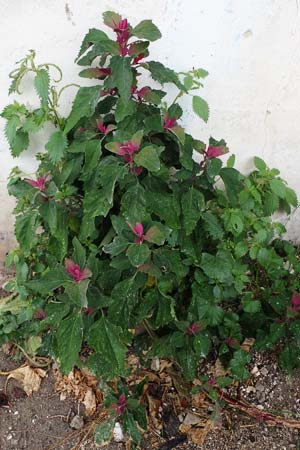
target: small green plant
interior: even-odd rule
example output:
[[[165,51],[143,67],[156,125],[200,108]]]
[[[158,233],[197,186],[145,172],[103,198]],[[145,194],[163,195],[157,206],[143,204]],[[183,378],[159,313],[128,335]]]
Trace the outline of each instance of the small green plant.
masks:
[[[14,265],[17,277],[6,286],[14,295],[13,299],[0,305],[0,341],[27,341],[34,335],[42,336],[39,353],[54,356],[65,374],[75,366],[85,366],[105,381],[126,375],[126,355],[129,347],[139,355],[145,365],[153,356],[174,359],[188,379],[196,378],[198,362],[208,357],[219,357],[230,370],[228,380],[208,380],[210,386],[248,378],[249,354],[240,347],[246,337],[255,338],[256,349],[269,349],[279,343],[281,364],[288,370],[300,366],[300,298],[299,294],[300,270],[298,250],[282,238],[285,226],[272,220],[273,212],[298,206],[295,194],[279,176],[279,170],[268,168],[260,158],[254,158],[255,168],[247,177],[234,168],[234,156],[230,157],[224,167],[220,157],[228,151],[225,142],[211,138],[207,145],[189,135],[179,123],[183,112],[178,102],[183,95],[192,95],[193,110],[204,122],[208,120],[209,110],[206,101],[194,93],[208,74],[202,69],[178,73],[149,58],[149,42],[160,38],[160,32],[149,19],[133,27],[116,13],[106,12],[103,21],[115,33],[116,41],[100,30],[91,29],[84,39],[77,60],[83,77],[96,80],[94,86],[79,87],[69,117],[61,117],[58,109],[65,87],[58,89],[56,81],[51,78],[51,70],[60,70],[52,64],[36,65],[33,50],[12,74],[11,93],[19,92],[22,78],[29,73],[34,74],[34,85],[40,100],[40,107],[31,111],[23,104],[15,102],[5,107],[1,117],[6,119],[6,136],[14,157],[28,148],[30,136],[50,122],[56,127],[43,151],[37,154],[39,165],[36,178],[31,179],[16,168],[11,173],[8,190],[17,199],[15,232],[19,246],[8,255],[7,266]],[[113,403],[115,411],[126,415],[129,429],[136,418],[138,404],[126,402],[126,392],[121,390]],[[163,102],[166,92],[158,87],[170,83],[179,89],[173,104]],[[80,354],[83,344],[89,348],[88,358]],[[141,85],[141,75],[148,77],[149,85]],[[136,432],[135,443],[139,442],[140,434]]]

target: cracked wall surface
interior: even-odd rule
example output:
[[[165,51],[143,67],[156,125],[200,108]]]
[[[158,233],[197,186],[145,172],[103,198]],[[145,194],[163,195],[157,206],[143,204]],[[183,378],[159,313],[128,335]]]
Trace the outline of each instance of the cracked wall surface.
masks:
[[[209,102],[211,114],[207,125],[192,115],[189,99],[183,99],[182,105],[186,112],[184,126],[197,137],[207,141],[209,134],[217,138],[225,138],[236,157],[239,168],[245,172],[251,168],[254,154],[264,158],[269,165],[280,169],[283,176],[299,195],[300,187],[299,169],[300,165],[300,130],[298,125],[300,113],[300,16],[297,0],[129,0],[0,0],[1,13],[0,22],[0,46],[1,60],[0,83],[0,108],[14,99],[7,96],[9,83],[8,74],[14,67],[15,62],[23,57],[29,49],[35,48],[39,62],[54,62],[63,69],[65,83],[76,82],[89,83],[77,77],[79,69],[73,62],[87,28],[101,27],[101,13],[106,10],[116,10],[135,24],[145,18],[151,18],[161,30],[163,38],[151,45],[153,59],[158,59],[175,70],[188,70],[193,67],[204,67],[210,74],[201,93]],[[0,178],[0,197],[2,208],[0,219],[0,263],[3,262],[5,252],[13,245],[13,220],[11,214],[13,203],[6,192],[6,180],[11,168],[18,164],[28,175],[33,175],[36,166],[33,160],[34,151],[42,149],[52,128],[34,136],[29,150],[20,159],[14,159],[10,156],[3,132],[4,123],[1,119],[0,140],[1,161]],[[297,210],[288,222],[289,237],[299,241],[299,214]],[[25,102],[33,106],[37,104],[35,93],[26,80],[23,86]],[[61,113],[68,114],[75,91],[70,89],[65,95]]]

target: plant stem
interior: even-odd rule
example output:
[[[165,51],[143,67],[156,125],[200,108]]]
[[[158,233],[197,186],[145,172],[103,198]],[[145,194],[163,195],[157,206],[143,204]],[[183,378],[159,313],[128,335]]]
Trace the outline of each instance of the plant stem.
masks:
[[[157,337],[155,333],[151,328],[146,319],[145,318],[142,322],[143,325],[150,337],[155,340],[157,339]]]

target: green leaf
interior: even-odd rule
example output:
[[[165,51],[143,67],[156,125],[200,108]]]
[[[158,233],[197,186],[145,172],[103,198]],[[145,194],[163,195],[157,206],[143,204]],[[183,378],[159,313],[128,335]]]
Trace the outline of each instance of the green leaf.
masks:
[[[192,352],[188,352],[185,350],[181,350],[177,352],[176,352],[175,356],[179,364],[182,368],[182,372],[184,373],[185,378],[189,379],[187,380],[192,380],[196,377],[198,362],[193,353]]]
[[[20,119],[18,116],[14,115],[11,117],[7,118],[7,121],[5,125],[5,135],[10,145],[10,147],[12,147],[16,136],[17,131],[20,125]]]
[[[101,148],[101,142],[98,140],[92,140],[87,142],[85,149],[85,163],[83,169],[85,173],[85,174],[89,174],[94,171],[96,170],[102,151]]]
[[[193,100],[192,103],[194,112],[202,119],[207,123],[209,116],[209,108],[207,103],[205,100],[198,96],[193,96]]]
[[[215,214],[210,211],[206,211],[206,212],[202,214],[202,218],[204,221],[204,227],[205,229],[213,239],[220,240],[223,238],[224,232],[223,228],[218,218]]]
[[[183,219],[184,228],[187,235],[191,234],[195,228],[201,216],[202,211],[205,205],[205,200],[203,194],[195,188],[191,187],[188,192],[185,192],[182,196],[181,203]]]
[[[147,190],[145,193],[147,208],[156,215],[162,220],[165,221],[166,225],[172,228],[178,229],[180,226],[179,218],[180,212],[180,207],[178,202],[173,194],[167,194],[162,193],[154,192]]]
[[[184,78],[183,82],[186,89],[188,91],[192,88],[194,84],[193,77],[189,74],[187,74]]]
[[[35,110],[27,117],[27,118],[22,127],[22,131],[29,133],[35,133],[39,131],[44,125],[47,120],[48,120],[48,116],[47,111],[43,108],[39,108]]]
[[[18,130],[16,133],[16,134],[11,151],[13,156],[19,156],[22,152],[28,148],[29,144],[29,137],[28,133]]]
[[[136,243],[138,244],[132,244],[128,247],[127,254],[128,257],[130,262],[133,266],[137,267],[141,265],[146,262],[149,258],[151,253],[147,245],[148,244],[140,244]]]
[[[89,345],[95,349],[100,360],[102,360],[105,368],[105,376],[110,379],[124,374],[125,364],[125,359],[127,348],[123,343],[120,336],[122,331],[120,327],[116,326],[104,317],[95,322],[90,329],[87,340]]]
[[[104,56],[108,53],[112,54],[113,55],[118,55],[119,53],[119,45],[114,41],[109,39],[105,39],[95,43],[92,47],[90,51],[89,51],[77,61],[77,64],[81,66],[90,66],[96,58],[100,56]]]
[[[180,255],[180,250],[170,249],[165,246],[160,248],[153,251],[153,263],[159,267],[163,267],[166,272],[170,272],[174,273],[179,280],[186,276],[189,270],[189,268],[185,265],[184,265]]]
[[[222,162],[220,159],[216,158],[212,158],[207,160],[206,167],[207,176],[209,180],[209,181],[213,183],[215,181],[215,177],[219,174],[222,167]]]
[[[26,343],[26,349],[27,353],[31,356],[35,356],[37,354],[37,350],[41,347],[42,343],[42,338],[39,336],[30,336]]]
[[[144,132],[145,130],[145,134],[147,134],[152,131],[163,132],[162,119],[160,114],[155,114],[153,115],[147,116],[144,120],[145,127]]]
[[[174,118],[178,119],[183,115],[183,111],[181,107],[178,103],[173,103],[168,109],[168,117],[176,117]]]
[[[56,202],[50,200],[42,205],[40,209],[40,211],[41,215],[47,224],[48,224],[51,234],[54,235],[56,234],[57,226],[57,207]]]
[[[243,231],[244,227],[244,217],[243,213],[239,210],[226,210],[223,217],[224,217],[224,225],[226,230],[231,232],[232,233],[237,236],[238,235]]]
[[[90,280],[86,279],[87,280],[83,280],[78,283],[74,282],[69,282],[65,284],[65,291],[69,298],[71,303],[80,307],[86,307],[88,306],[87,295],[87,291]]]
[[[184,128],[178,125],[174,126],[167,131],[169,131],[176,136],[180,143],[183,144],[184,144],[185,140],[185,133]]]
[[[81,118],[85,117],[89,117],[93,114],[98,103],[100,98],[101,86],[94,86],[90,87],[81,87],[78,91],[74,101],[70,115],[67,120],[66,127],[65,125],[64,133],[68,133],[78,122]]]
[[[235,255],[238,260],[240,258],[247,254],[248,250],[248,246],[246,241],[239,241],[235,247],[234,252]]]
[[[53,133],[52,134],[48,142],[45,146],[48,152],[50,160],[54,163],[56,163],[60,162],[64,155],[65,150],[68,146],[68,142],[65,133],[62,131],[57,131]]]
[[[136,103],[130,99],[129,100],[122,97],[119,97],[116,105],[115,116],[116,122],[118,122],[122,121],[125,117],[130,116],[134,114],[136,109]]]
[[[262,159],[258,157],[254,157],[254,162],[255,166],[258,170],[263,171],[267,168],[266,164]]]
[[[250,361],[250,355],[241,349],[236,351],[235,351],[234,355],[230,362],[229,366],[233,375],[238,379],[240,380],[244,380],[248,379],[249,375],[249,373],[246,367],[245,367]]]
[[[83,41],[78,55],[75,61],[77,61],[84,52],[92,45],[98,42],[109,40],[108,36],[102,31],[94,28],[89,30],[89,31],[86,35]]]
[[[112,11],[107,11],[103,13],[103,20],[104,24],[113,29],[115,29],[119,23],[122,19],[122,17],[118,14]]]
[[[68,314],[70,309],[70,305],[69,304],[61,303],[57,301],[56,301],[52,303],[48,303],[45,308],[46,317],[41,324],[41,328],[43,329],[49,325],[54,326],[56,327],[59,322]]]
[[[70,279],[65,269],[61,267],[51,269],[42,276],[38,278],[35,278],[27,282],[26,285],[27,287],[36,292],[43,294],[48,294],[70,280]]]
[[[38,224],[38,217],[37,212],[29,211],[30,212],[17,216],[16,220],[15,229],[16,237],[19,243],[21,248],[24,252],[28,252],[36,243],[37,238],[36,236],[36,232]]]
[[[224,315],[224,312],[222,308],[214,303],[205,303],[201,305],[200,305],[198,309],[199,311],[199,318],[204,320],[208,322],[209,325],[214,326],[219,325],[221,322]]]
[[[167,295],[162,296],[159,292],[158,297],[157,305],[158,304],[156,315],[153,324],[154,329],[158,329],[176,320],[175,307],[175,303],[174,299],[170,296],[165,296]]]
[[[110,192],[104,189],[99,189],[95,188],[87,191],[83,200],[84,213],[85,215],[83,221],[84,226],[89,228],[91,224],[91,218],[92,219],[98,216],[106,217],[108,213],[112,207],[112,203],[108,202],[107,196]],[[92,226],[91,231],[95,228]],[[94,221],[92,224],[94,225]]]
[[[235,156],[233,153],[228,159],[226,165],[226,167],[231,168],[233,168],[235,163]]]
[[[286,186],[284,182],[276,178],[275,178],[270,181],[270,185],[272,192],[278,196],[279,198],[284,199],[286,195]]]
[[[237,202],[238,195],[242,188],[242,184],[241,182],[242,176],[239,171],[233,168],[222,168],[219,173],[225,185],[227,195],[230,201],[235,205]]]
[[[160,223],[155,223],[155,224],[151,226],[148,230],[146,234],[146,240],[151,243],[153,243],[157,245],[163,245],[165,241],[168,237],[169,236],[171,231],[170,228],[169,228],[165,226]]]
[[[76,364],[78,360],[83,338],[83,324],[82,317],[81,313],[73,313],[72,315],[60,321],[57,332],[57,346],[60,368],[64,374],[68,374]]]
[[[160,167],[160,160],[156,151],[155,147],[151,146],[147,146],[143,148],[135,155],[134,160],[137,165],[140,166],[144,167],[151,172],[155,172],[159,171]]]
[[[125,166],[120,164],[120,161],[115,158],[102,159],[99,168],[99,172],[101,184],[103,186],[102,193],[110,205],[112,205],[113,201],[114,192],[117,181],[123,179],[127,173],[127,170]]]
[[[37,73],[34,80],[34,85],[38,95],[40,98],[42,103],[46,104],[48,103],[49,87],[50,82],[49,75],[48,71],[45,69],[39,69]]]
[[[115,423],[115,419],[114,418],[110,418],[96,425],[95,432],[95,440],[98,445],[102,446],[110,443],[111,439],[112,441],[114,427]]]
[[[128,240],[120,236],[116,236],[112,242],[111,243],[104,246],[103,249],[104,252],[109,254],[113,257],[118,255],[124,252],[130,243]]]
[[[120,95],[124,101],[129,100],[131,95],[131,89],[133,82],[133,74],[131,64],[131,59],[127,57],[117,56],[112,56],[109,67],[111,67],[112,73],[107,81],[106,86],[110,88],[117,88]]]
[[[242,302],[243,310],[248,313],[253,314],[254,314],[260,311],[261,309],[261,305],[260,301],[245,297]]]
[[[150,43],[146,41],[135,41],[131,43],[129,47],[130,56],[134,57],[140,55],[138,54],[144,53],[145,56],[148,56],[149,53],[147,49],[148,48]]]
[[[210,73],[206,70],[202,68],[197,68],[199,69],[195,69],[192,71],[195,77],[198,78],[206,78],[209,74]]]
[[[296,195],[295,191],[290,188],[286,187],[285,198],[285,199],[288,203],[294,207],[297,207],[298,203],[297,195]]]
[[[185,91],[185,87],[184,86],[180,81],[177,74],[173,70],[166,67],[162,64],[159,62],[154,61],[150,61],[148,62],[147,63],[147,67],[151,73],[153,79],[163,85],[166,83],[171,83],[175,84],[178,88],[184,91]]]
[[[80,266],[80,267],[82,270],[85,266],[86,262],[86,251],[76,236],[75,236],[72,241],[73,249],[74,247],[73,257],[73,261]]]
[[[151,103],[155,105],[159,105],[161,102],[162,97],[165,95],[164,92],[162,96],[162,91],[151,89],[150,87],[146,87],[147,89],[146,91],[142,93],[142,97],[141,98],[146,102]]]
[[[145,284],[145,277],[143,274],[139,274],[134,277],[128,278],[116,284],[112,290],[111,297],[111,303],[109,309],[109,319],[113,322],[117,324],[122,323],[123,328],[128,328],[132,325],[132,312],[139,300],[138,293],[139,289]]]
[[[271,192],[267,192],[264,198],[264,206],[263,204],[264,210],[266,215],[272,215],[275,211],[279,210],[279,206],[280,206],[279,202],[279,198],[275,194]]]
[[[233,278],[232,275],[232,268],[233,260],[231,256],[227,252],[223,251],[219,251],[216,255],[212,255],[207,253],[202,253],[201,266],[204,272],[209,278],[214,279],[222,283],[226,283],[230,284]]]
[[[143,39],[149,40],[150,41],[154,41],[161,38],[161,34],[158,28],[153,23],[151,20],[143,20],[132,30],[132,34],[137,37]]]
[[[0,305],[0,312],[1,316],[4,313],[10,312],[12,314],[19,314],[23,309],[28,307],[28,300],[21,300],[21,296],[18,296],[13,299],[12,300],[10,296],[7,297],[2,299]]]
[[[298,345],[293,341],[291,342],[287,342],[283,349],[281,351],[280,355],[280,359],[279,359],[281,367],[285,370],[292,376],[295,368],[299,368],[299,360],[300,354]]]
[[[148,219],[148,214],[146,210],[146,192],[142,185],[138,183],[126,189],[128,190],[123,194],[121,201],[122,208],[121,209],[123,215],[125,219],[132,223],[142,222]]]
[[[193,347],[199,358],[205,358],[208,354],[210,350],[211,346],[211,341],[207,335],[203,334],[197,334],[193,339]]]
[[[137,424],[133,417],[131,413],[127,412],[123,415],[123,423],[124,429],[129,435],[134,443],[139,444],[141,440],[142,435],[138,428]]]

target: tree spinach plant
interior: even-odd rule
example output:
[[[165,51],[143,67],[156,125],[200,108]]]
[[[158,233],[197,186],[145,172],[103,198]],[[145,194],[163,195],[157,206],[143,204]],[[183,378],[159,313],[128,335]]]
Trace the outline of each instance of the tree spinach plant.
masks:
[[[18,156],[28,147],[31,136],[50,122],[55,128],[43,150],[35,156],[39,162],[36,178],[32,179],[17,168],[12,170],[8,186],[9,193],[16,198],[15,234],[19,245],[8,255],[7,266],[15,266],[16,276],[6,287],[14,294],[9,301],[0,304],[0,341],[26,341],[37,334],[43,338],[39,352],[55,357],[65,374],[75,366],[85,366],[106,381],[126,374],[126,355],[129,347],[142,356],[144,362],[155,356],[174,359],[188,379],[195,378],[200,359],[219,357],[230,370],[230,379],[246,379],[250,355],[240,346],[246,337],[255,338],[257,348],[266,349],[279,344],[281,364],[291,370],[300,364],[300,297],[299,292],[300,270],[298,249],[282,238],[285,227],[271,218],[274,212],[298,206],[296,195],[279,176],[279,170],[268,168],[260,158],[254,158],[255,169],[246,176],[234,168],[234,156],[230,157],[224,167],[220,157],[228,151],[225,141],[211,138],[207,145],[188,134],[181,124],[182,109],[178,101],[184,95],[191,95],[194,112],[204,121],[208,120],[209,110],[206,101],[193,93],[199,89],[208,73],[200,69],[177,73],[149,57],[149,44],[162,36],[151,20],[144,20],[134,27],[116,13],[106,11],[103,22],[111,29],[109,35],[98,29],[91,29],[83,40],[77,60],[81,76],[94,81],[91,85],[78,88],[69,117],[62,117],[58,110],[66,87],[60,88],[51,73],[61,70],[52,64],[37,64],[33,50],[20,62],[12,74],[10,93],[19,93],[23,77],[31,74],[41,105],[33,110],[16,101],[5,108],[1,116],[6,119],[6,136],[13,156]],[[163,100],[167,93],[160,88],[172,83],[179,91],[172,104]],[[89,349],[87,357],[82,354],[83,346]],[[121,408],[124,397],[115,408]]]

